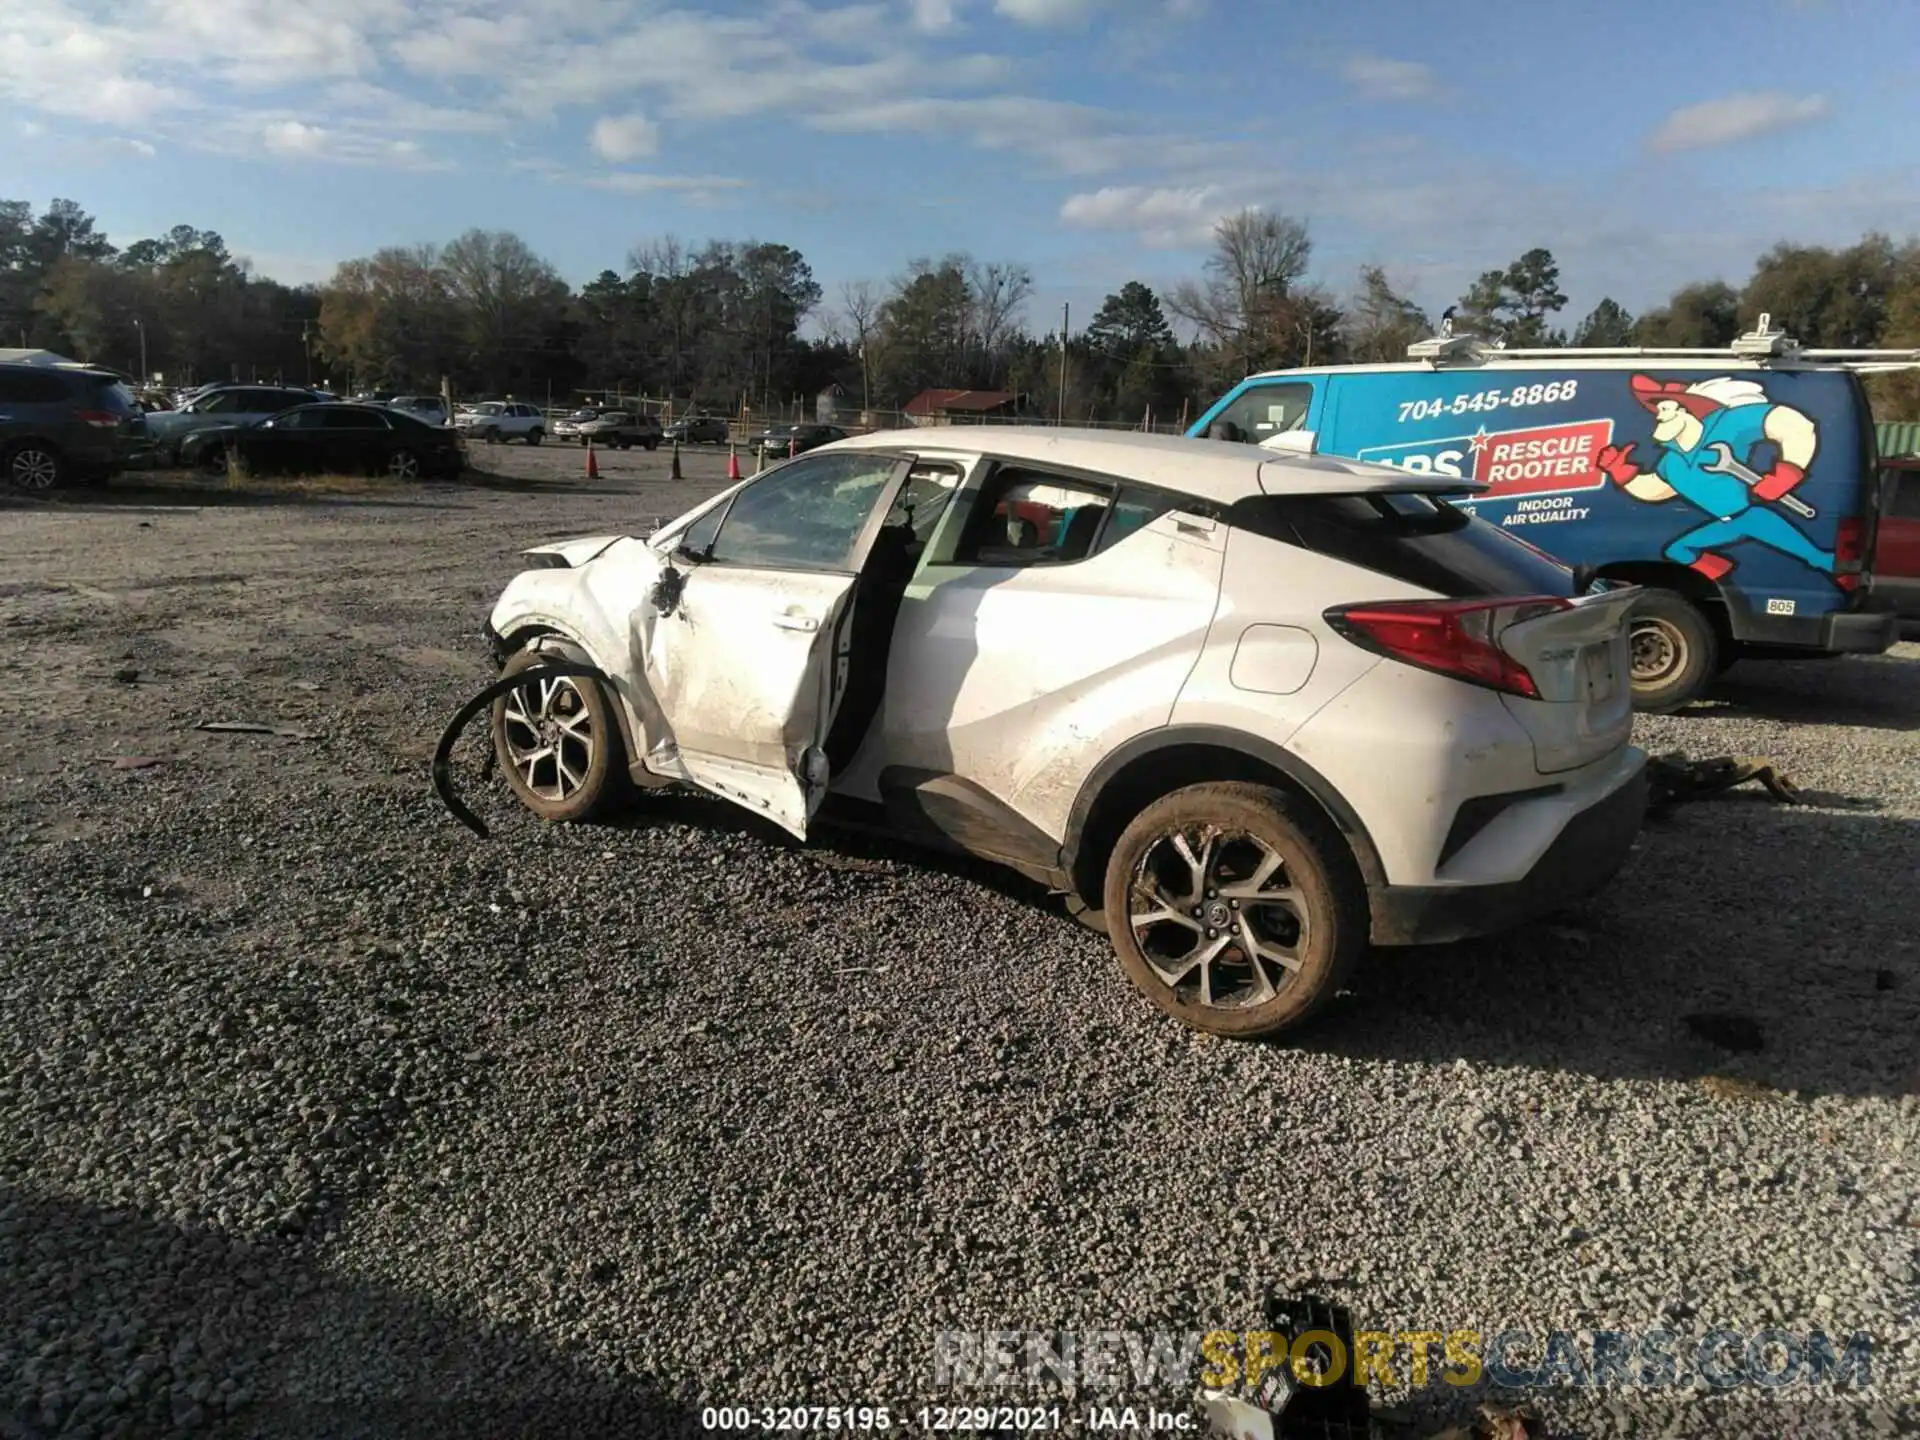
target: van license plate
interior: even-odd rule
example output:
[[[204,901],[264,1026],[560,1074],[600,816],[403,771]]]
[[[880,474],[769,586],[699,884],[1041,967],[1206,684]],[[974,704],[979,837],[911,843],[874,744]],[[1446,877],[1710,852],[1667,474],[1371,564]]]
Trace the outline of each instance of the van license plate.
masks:
[[[1581,658],[1588,700],[1594,703],[1603,702],[1611,698],[1616,686],[1611,643],[1600,643],[1586,647]]]

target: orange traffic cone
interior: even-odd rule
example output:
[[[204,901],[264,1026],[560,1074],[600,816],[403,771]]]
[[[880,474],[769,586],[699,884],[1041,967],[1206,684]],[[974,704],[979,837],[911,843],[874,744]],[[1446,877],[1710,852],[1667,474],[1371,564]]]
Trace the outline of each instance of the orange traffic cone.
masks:
[[[730,481],[743,479],[735,445],[729,444],[729,459],[727,477]]]
[[[589,479],[598,479],[599,475],[595,453],[591,438],[588,441],[585,468],[585,476]]]

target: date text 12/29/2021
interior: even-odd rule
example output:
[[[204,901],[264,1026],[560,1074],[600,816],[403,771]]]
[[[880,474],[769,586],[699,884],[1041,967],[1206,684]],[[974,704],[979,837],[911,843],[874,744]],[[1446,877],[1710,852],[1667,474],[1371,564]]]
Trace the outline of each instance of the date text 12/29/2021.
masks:
[[[734,1406],[705,1407],[701,1413],[702,1429],[712,1432],[793,1434],[880,1433],[898,1429],[928,1433],[1037,1433],[1062,1431],[1070,1419],[1085,1421],[1088,1428],[1104,1428],[1099,1411],[1085,1416],[1070,1416],[1058,1406],[924,1406],[912,1409],[873,1405],[810,1406]],[[1189,1415],[1165,1416],[1165,1430],[1186,1430],[1196,1423]]]

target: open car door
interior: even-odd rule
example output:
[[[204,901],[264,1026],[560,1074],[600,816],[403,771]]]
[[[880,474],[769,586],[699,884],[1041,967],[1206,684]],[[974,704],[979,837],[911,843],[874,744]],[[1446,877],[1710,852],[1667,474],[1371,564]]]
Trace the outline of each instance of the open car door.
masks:
[[[647,679],[673,738],[682,779],[768,817],[801,839],[831,779],[824,744],[853,664],[884,663],[885,655],[861,657],[848,652],[853,611],[860,602],[860,575],[881,536],[911,467],[907,457],[870,451],[815,454],[778,466],[690,525],[671,560],[684,579],[677,597],[651,628],[645,663]]]

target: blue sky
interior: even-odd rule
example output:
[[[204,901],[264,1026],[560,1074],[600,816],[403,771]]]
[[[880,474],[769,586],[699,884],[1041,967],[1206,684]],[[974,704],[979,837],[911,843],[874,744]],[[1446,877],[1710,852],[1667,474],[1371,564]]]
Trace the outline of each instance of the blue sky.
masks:
[[[577,284],[661,234],[781,240],[804,251],[834,306],[844,281],[888,282],[914,256],[957,251],[1029,264],[1036,282],[1029,323],[1051,325],[1069,300],[1077,330],[1107,291],[1134,277],[1162,287],[1199,272],[1214,219],[1249,204],[1304,216],[1316,239],[1314,277],[1342,295],[1362,262],[1377,261],[1435,311],[1477,274],[1539,243],[1560,257],[1570,322],[1605,293],[1639,311],[1690,278],[1743,279],[1758,251],[1780,238],[1847,243],[1868,228],[1920,233],[1920,6],[1909,0],[1746,0],[1735,6],[1652,0],[1328,0],[714,0],[8,0],[0,48],[0,197],[80,200],[119,244],[184,223],[218,230],[263,272],[297,283],[385,244],[447,240],[470,226],[515,229]]]

